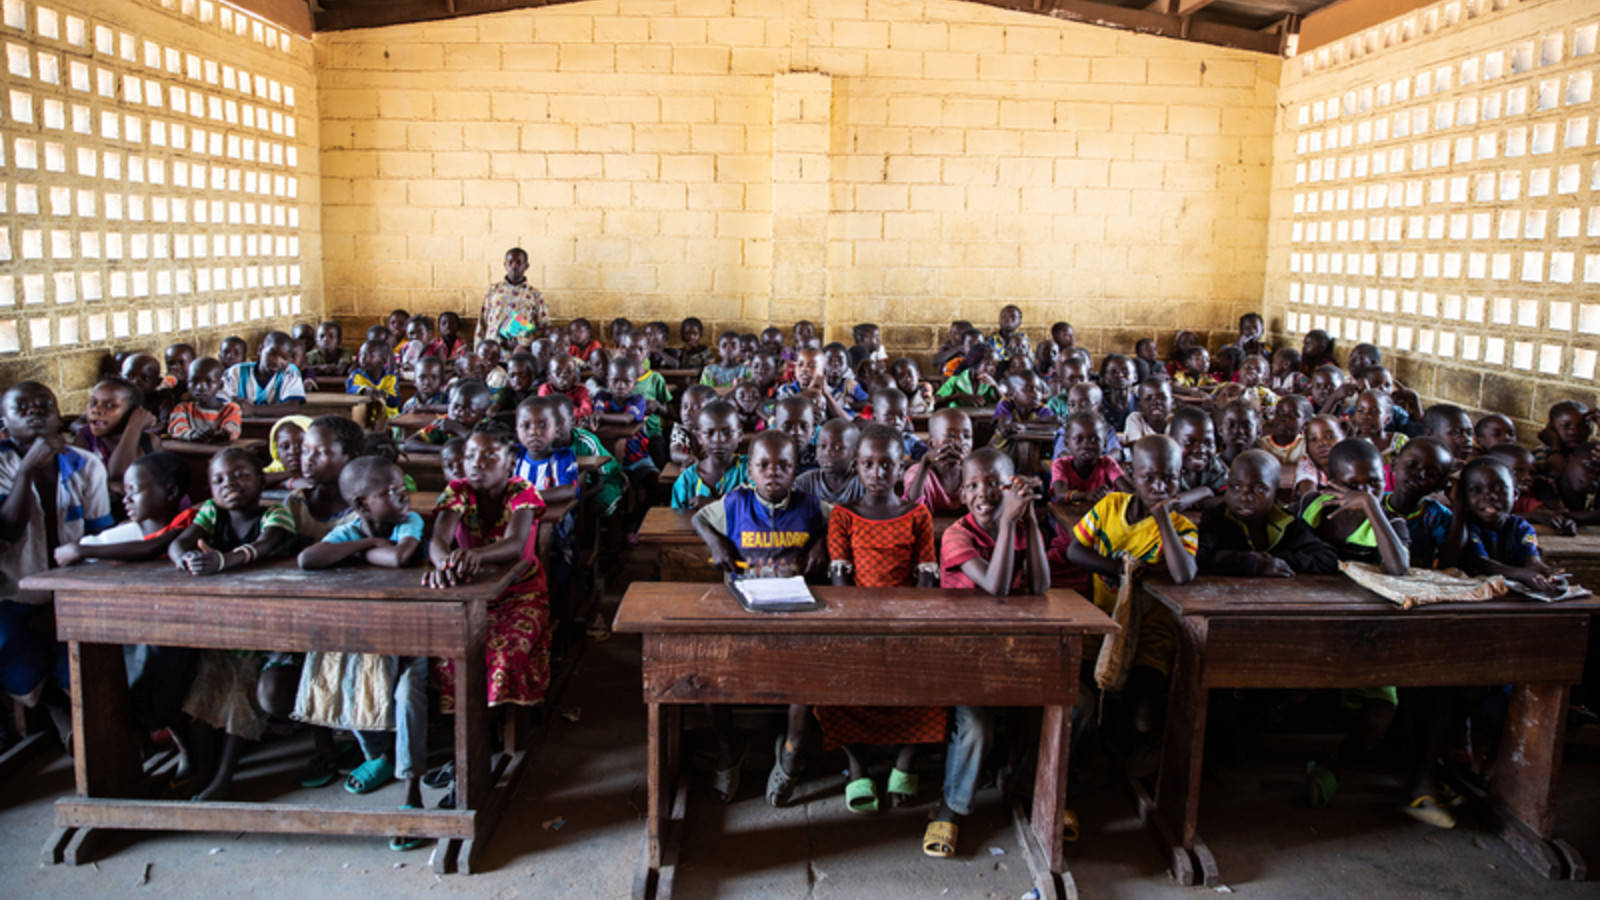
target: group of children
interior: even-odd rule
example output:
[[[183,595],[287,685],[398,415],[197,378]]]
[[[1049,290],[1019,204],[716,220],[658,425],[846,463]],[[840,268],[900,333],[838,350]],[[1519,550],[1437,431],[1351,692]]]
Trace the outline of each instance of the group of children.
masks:
[[[1165,361],[1152,338],[1096,361],[1062,322],[1034,347],[1010,305],[989,334],[957,321],[932,359],[936,386],[910,357],[889,358],[876,325],[857,325],[851,345],[823,343],[813,322],[751,334],[724,331],[708,349],[699,319],[684,319],[675,349],[666,323],[612,320],[601,343],[588,320],[468,347],[457,316],[388,315],[351,354],[335,321],[266,334],[249,360],[242,339],[227,338],[213,358],[176,343],[163,356],[125,354],[91,392],[82,418],[65,430],[51,389],[34,381],[11,385],[0,398],[0,672],[7,692],[27,704],[63,709],[67,674],[43,598],[16,587],[25,574],[91,559],[160,559],[202,578],[297,554],[301,567],[424,565],[424,584],[444,588],[470,580],[486,565],[520,562],[527,574],[489,607],[489,704],[539,704],[550,680],[551,592],[573,578],[574,522],[557,520],[544,554],[535,538],[547,503],[593,501],[622,545],[632,539],[664,469],[678,469],[665,501],[689,515],[713,562],[731,578],[797,575],[832,585],[945,587],[1002,595],[1072,586],[1110,612],[1125,574],[1154,566],[1179,584],[1208,574],[1274,578],[1337,572],[1341,560],[1370,562],[1390,573],[1451,566],[1549,588],[1557,573],[1541,559],[1531,522],[1567,531],[1599,519],[1600,447],[1589,439],[1596,413],[1575,402],[1556,404],[1534,450],[1518,445],[1513,421],[1442,404],[1423,409],[1368,344],[1352,348],[1342,369],[1329,336],[1312,331],[1300,349],[1268,347],[1259,315],[1243,316],[1238,339],[1212,355],[1193,332],[1179,332]],[[407,807],[421,805],[430,661],[418,658],[369,660],[393,695],[392,730],[324,715],[315,699],[338,693],[343,662],[319,654],[202,652],[130,647],[130,683],[142,726],[168,731],[187,753],[199,800],[225,793],[243,740],[259,739],[274,716],[355,731],[361,752],[348,761],[323,727],[302,781],[364,793],[401,778]],[[764,790],[773,805],[789,802],[813,733],[848,759],[847,807],[858,813],[878,810],[881,796],[865,762],[869,744],[898,748],[883,794],[896,806],[917,797],[916,747],[946,744],[945,786],[922,843],[929,856],[952,856],[996,729],[987,709],[794,708]],[[1129,734],[1155,733],[1174,652],[1173,621],[1156,609],[1128,637],[1132,667],[1121,693]],[[202,487],[161,441],[231,442],[245,417],[278,417],[269,439],[270,464],[235,446],[216,451]],[[308,388],[339,386],[378,401],[386,414],[375,422],[297,416]],[[447,482],[431,526],[409,508],[410,483],[395,444],[407,454],[438,453]],[[719,746],[712,784],[727,799],[736,795],[742,752],[723,715],[712,712]],[[1426,764],[1406,809],[1433,825],[1453,822]],[[1393,690],[1359,693],[1362,735],[1381,737],[1399,696]],[[1042,435],[1054,451],[1031,471],[1018,438]],[[455,700],[449,664],[431,665],[444,714]],[[1075,509],[1076,525],[1060,528],[1039,507],[1048,499]],[[389,416],[427,413],[427,425],[395,436]],[[675,399],[661,369],[699,369]],[[114,524],[112,492],[120,493],[125,521]],[[1324,800],[1333,773],[1317,767]]]

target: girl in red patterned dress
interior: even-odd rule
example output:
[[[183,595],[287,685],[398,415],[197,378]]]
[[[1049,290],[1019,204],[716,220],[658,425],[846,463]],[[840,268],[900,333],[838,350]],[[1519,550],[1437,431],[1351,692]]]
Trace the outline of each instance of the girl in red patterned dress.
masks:
[[[496,598],[488,608],[486,655],[489,705],[535,705],[543,701],[549,678],[548,594],[544,569],[534,553],[535,526],[546,505],[528,481],[509,476],[515,455],[513,438],[503,425],[492,421],[479,424],[467,439],[464,454],[465,479],[450,482],[439,498],[423,584],[440,589],[469,582],[484,565],[522,560],[530,567],[524,577]],[[455,675],[450,659],[438,662],[442,712],[452,713],[456,704]]]
[[[898,432],[880,424],[864,428],[858,446],[856,464],[864,495],[853,503],[835,507],[829,522],[828,543],[831,583],[872,588],[935,587],[939,575],[932,514],[926,505],[900,499],[895,489],[904,464],[904,444]],[[825,750],[841,746],[847,755],[850,772],[845,794],[848,809],[864,815],[878,811],[878,789],[865,772],[856,744],[900,744],[900,751],[886,788],[893,806],[911,802],[917,792],[917,777],[911,770],[916,744],[944,742],[949,711],[942,707],[819,707],[814,711],[822,726]]]

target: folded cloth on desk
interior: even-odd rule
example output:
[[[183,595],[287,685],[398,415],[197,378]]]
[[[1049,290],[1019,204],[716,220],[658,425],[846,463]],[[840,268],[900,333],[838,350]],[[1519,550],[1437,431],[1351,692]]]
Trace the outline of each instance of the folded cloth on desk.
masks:
[[[1343,560],[1339,567],[1354,582],[1405,609],[1438,603],[1457,602],[1482,602],[1502,596],[1509,590],[1505,580],[1502,576],[1472,577],[1454,569],[1437,570],[1412,568],[1403,576],[1389,575],[1376,565]]]
[[[398,659],[394,656],[360,653],[310,651],[306,655],[292,715],[296,720],[332,728],[368,731],[391,730],[395,728],[393,699],[398,673]]]

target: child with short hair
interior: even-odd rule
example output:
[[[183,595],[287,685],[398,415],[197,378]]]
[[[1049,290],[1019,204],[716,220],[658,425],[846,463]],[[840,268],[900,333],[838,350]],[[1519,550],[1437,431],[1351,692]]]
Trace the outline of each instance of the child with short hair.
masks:
[[[454,360],[466,354],[469,349],[468,342],[459,335],[461,319],[457,313],[449,311],[439,313],[437,320],[438,337],[435,342],[439,348],[438,355],[447,360]]]
[[[679,334],[682,345],[679,351],[681,364],[688,368],[704,367],[711,354],[711,349],[700,343],[704,332],[704,325],[698,317],[691,316],[683,319],[679,328]]]
[[[1534,492],[1542,504],[1565,515],[1571,522],[1581,525],[1600,523],[1600,509],[1596,508],[1600,495],[1596,489],[1600,482],[1600,445],[1590,443],[1578,446],[1567,456],[1564,469],[1554,476],[1535,481]]]
[[[1425,410],[1420,422],[1426,434],[1441,442],[1452,456],[1457,470],[1472,456],[1474,437],[1474,425],[1468,413],[1460,407],[1453,404],[1435,404]]]
[[[1115,611],[1118,585],[1124,573],[1123,556],[1133,557],[1142,567],[1162,564],[1173,583],[1184,584],[1195,578],[1198,536],[1195,525],[1179,512],[1183,508],[1180,474],[1185,465],[1183,451],[1172,437],[1151,434],[1132,444],[1131,494],[1117,491],[1106,494],[1075,524],[1067,555],[1072,564],[1093,573],[1093,603],[1108,614]],[[1170,614],[1154,606],[1144,616],[1135,633],[1126,636],[1131,663],[1125,691],[1133,710],[1132,725],[1138,734],[1150,734],[1156,726],[1156,704],[1175,655],[1174,625]]]
[[[666,346],[670,331],[666,323],[661,321],[653,321],[646,324],[644,331],[649,349],[649,360],[651,368],[677,368],[682,364],[678,352]]]
[[[1577,534],[1577,523],[1568,516],[1563,501],[1548,480],[1536,478],[1531,450],[1514,443],[1500,443],[1479,455],[1489,455],[1500,459],[1511,470],[1516,491],[1516,499],[1511,512],[1534,524],[1542,524],[1550,527],[1558,534],[1572,536]],[[1581,466],[1579,478],[1587,477],[1581,473]]]
[[[564,395],[556,394],[542,399],[554,413],[554,418],[540,416],[540,426],[548,425],[555,430],[548,443],[552,450],[570,448],[575,456],[590,456],[600,458],[599,483],[595,491],[595,502],[604,515],[611,515],[616,511],[628,486],[628,479],[618,462],[600,438],[592,431],[576,426],[570,399]],[[519,455],[518,466],[524,462]],[[531,452],[536,452],[536,448],[529,448]]]
[[[611,426],[615,427],[640,426],[622,445],[619,459],[626,470],[648,476],[649,480],[654,480],[657,469],[648,449],[650,440],[643,427],[647,415],[648,403],[645,397],[636,392],[638,377],[638,364],[630,355],[624,354],[611,360],[607,373],[609,388],[595,396],[595,419],[598,427]]]
[[[591,391],[582,383],[580,363],[572,357],[564,354],[555,356],[550,360],[547,380],[537,388],[537,395],[542,397],[557,394],[567,396],[572,403],[575,419],[584,422],[588,421],[595,411]]]
[[[446,413],[408,437],[403,445],[407,452],[434,453],[453,436],[468,436],[487,415],[490,407],[491,393],[483,383],[474,379],[458,381],[451,389]]]
[[[964,365],[966,359],[980,346],[987,345],[983,333],[969,325],[960,334],[959,342],[948,356],[935,358],[941,372],[946,378],[953,377]]]
[[[729,577],[786,577],[819,571],[827,565],[827,547],[823,540],[829,515],[825,504],[807,492],[795,489],[796,458],[792,442],[783,433],[772,431],[756,436],[749,447],[748,483],[732,489],[715,502],[702,505],[692,518],[693,528],[709,548],[713,563]]]
[[[1065,355],[1075,347],[1075,330],[1069,322],[1059,321],[1052,324],[1048,340],[1041,342],[1036,349],[1034,357],[1034,368],[1042,375],[1047,375],[1053,372],[1054,368]]]
[[[620,353],[629,356],[638,367],[638,376],[632,393],[645,397],[647,408],[644,432],[651,442],[652,455],[658,468],[666,462],[665,444],[661,440],[663,433],[663,416],[668,414],[673,400],[671,389],[662,375],[650,366],[649,339],[640,331],[631,331],[624,337]]]
[[[512,465],[512,476],[528,481],[548,503],[559,503],[576,497],[579,492],[579,469],[572,444],[557,447],[554,442],[561,431],[561,410],[554,398],[527,397],[518,406],[516,412],[516,432],[520,448]]]
[[[748,367],[742,363],[742,351],[739,334],[733,331],[725,331],[719,336],[717,344],[718,361],[703,366],[699,383],[717,388],[730,387],[749,375]]]
[[[1310,376],[1309,396],[1317,413],[1341,417],[1348,413],[1348,407],[1345,403],[1346,399],[1359,392],[1360,388],[1359,384],[1346,378],[1344,372],[1336,366],[1324,365],[1313,370]]]
[[[747,482],[746,458],[738,453],[738,446],[742,437],[736,410],[727,400],[717,399],[704,404],[697,422],[697,436],[704,455],[694,465],[685,467],[671,489],[671,508],[695,511]]]
[[[107,479],[119,482],[128,465],[137,457],[160,449],[159,438],[146,430],[156,424],[156,417],[140,403],[141,397],[139,389],[123,378],[109,378],[101,381],[91,390],[85,412],[76,430],[75,445],[96,455],[105,464]]]
[[[1240,364],[1236,381],[1243,389],[1242,396],[1264,415],[1277,403],[1278,396],[1269,386],[1271,378],[1271,365],[1267,357],[1256,355],[1246,355]]]
[[[277,505],[261,506],[262,472],[251,453],[240,448],[225,448],[211,458],[208,470],[212,499],[203,502],[178,536],[170,544],[166,554],[178,569],[194,576],[210,576],[270,559],[291,550],[295,539],[295,521],[286,509]],[[203,652],[183,710],[199,722],[227,732],[227,740],[211,782],[195,796],[197,800],[219,800],[230,787],[243,740],[258,740],[266,730],[267,717],[254,705],[261,663],[260,655],[209,650]]]
[[[1136,401],[1133,392],[1136,369],[1131,359],[1121,354],[1109,354],[1102,359],[1099,381],[1102,397],[1100,412],[1113,432],[1124,432],[1128,417],[1136,410]]]
[[[167,431],[172,439],[194,442],[226,443],[239,439],[242,429],[242,416],[237,404],[220,400],[216,394],[221,389],[223,370],[219,360],[202,356],[191,363],[186,381],[191,399],[177,404],[169,417]]]
[[[1259,414],[1256,406],[1243,398],[1229,402],[1219,414],[1220,426],[1218,430],[1220,435],[1219,457],[1224,464],[1231,466],[1232,461],[1241,453],[1256,446],[1259,439]],[[1258,360],[1262,357],[1251,357]]]
[[[1517,445],[1517,432],[1516,425],[1510,417],[1499,413],[1490,413],[1479,419],[1474,427],[1474,441],[1476,451],[1480,453],[1487,452],[1498,446],[1509,444]]]
[[[912,430],[907,398],[899,389],[891,387],[879,389],[873,392],[871,401],[872,421],[890,427],[902,436],[904,455],[908,460],[918,461],[929,452],[929,445],[920,440]]]
[[[219,344],[218,358],[226,370],[243,362],[248,354],[248,346],[242,337],[235,336],[228,336]]]
[[[738,413],[742,431],[749,434],[754,434],[764,430],[766,426],[766,417],[763,413],[763,405],[760,389],[750,381],[742,381],[735,385],[729,396]]]
[[[1310,378],[1302,370],[1302,358],[1300,352],[1291,347],[1283,347],[1274,352],[1271,363],[1269,387],[1280,396],[1288,394],[1306,394],[1310,387]]]
[[[960,409],[950,408],[936,411],[929,418],[929,437],[930,451],[919,461],[905,471],[902,495],[906,501],[926,505],[934,513],[952,512],[964,510],[960,499],[961,463],[972,450],[973,430],[970,418]]]
[[[1261,315],[1255,312],[1242,314],[1238,322],[1239,338],[1235,345],[1245,357],[1259,356],[1265,359],[1272,355],[1271,348],[1264,343],[1264,321]]]
[[[705,385],[693,384],[687,387],[681,397],[678,417],[672,426],[669,439],[670,460],[684,467],[692,466],[699,457],[700,450],[696,434],[699,414],[704,405],[718,396],[714,388]]]
[[[1452,453],[1443,442],[1427,435],[1412,440],[1397,455],[1392,467],[1393,489],[1381,499],[1385,514],[1405,522],[1410,566],[1417,568],[1440,568],[1440,556],[1452,523],[1451,510],[1430,496],[1449,487],[1453,463]]]
[[[848,349],[847,356],[850,367],[854,370],[863,362],[870,359],[887,360],[887,354],[882,345],[879,326],[872,323],[859,323],[852,328],[852,336],[854,345]]]
[[[1302,521],[1276,506],[1275,496],[1281,478],[1279,461],[1265,450],[1252,449],[1239,454],[1232,463],[1225,502],[1206,511],[1199,525],[1199,540],[1196,559],[1200,573],[1257,577],[1292,577],[1297,574],[1333,574],[1338,572],[1338,555]]]
[[[1052,463],[1050,493],[1053,502],[1069,504],[1096,503],[1112,490],[1124,473],[1118,462],[1104,451],[1106,424],[1096,411],[1086,410],[1071,415],[1063,426],[1065,452],[1055,457]]]
[[[908,586],[933,587],[939,571],[932,516],[924,505],[900,499],[895,490],[904,461],[901,437],[889,427],[874,423],[863,429],[857,448],[857,469],[864,495],[854,503],[835,507],[829,518],[827,543],[831,583],[869,588]],[[848,810],[865,815],[878,811],[878,791],[861,760],[858,745],[892,743],[902,745],[887,787],[892,802],[899,806],[912,801],[918,789],[912,765],[916,744],[943,742],[946,736],[946,713],[943,707],[817,707],[814,712],[821,724],[825,749],[843,748],[848,760],[849,780],[844,791]],[[786,746],[798,746],[801,738],[791,727]]]
[[[1342,559],[1380,564],[1387,575],[1405,575],[1410,565],[1409,530],[1403,519],[1390,517],[1382,504],[1384,489],[1384,467],[1377,450],[1365,439],[1354,437],[1338,442],[1329,453],[1328,472],[1330,483],[1326,489],[1304,495],[1295,508],[1296,515],[1316,530],[1319,536],[1333,547]]]
[[[512,704],[530,706],[543,702],[549,681],[549,602],[544,565],[534,551],[533,534],[546,505],[536,490],[526,481],[510,474],[517,447],[509,430],[494,420],[478,423],[465,443],[465,479],[450,482],[438,500],[432,536],[428,544],[423,585],[442,589],[471,581],[485,565],[520,562],[526,567],[521,578],[488,604],[485,648],[489,707]],[[442,713],[455,713],[455,672],[452,660],[443,659],[436,664]]]
[[[416,391],[401,407],[402,414],[409,414],[415,412],[443,412],[448,404],[448,393],[443,388],[445,377],[444,360],[439,356],[425,356],[418,360],[413,369],[412,378]]]
[[[536,386],[537,374],[535,359],[532,353],[520,350],[512,354],[507,367],[507,380],[505,385],[493,393],[491,408],[493,413],[507,413],[514,412],[522,400],[530,396],[536,396]]]
[[[1219,382],[1211,373],[1211,363],[1210,354],[1203,345],[1196,344],[1187,348],[1179,358],[1181,366],[1172,375],[1174,393],[1185,399],[1202,402],[1209,389],[1216,387]]]
[[[1575,400],[1564,400],[1556,403],[1549,408],[1546,426],[1536,435],[1540,443],[1533,451],[1536,465],[1540,471],[1551,477],[1559,477],[1566,468],[1567,458],[1589,441],[1591,433],[1591,417],[1585,405]]]
[[[1309,375],[1324,365],[1332,364],[1335,359],[1334,353],[1335,349],[1334,341],[1326,330],[1314,329],[1306,333],[1300,352],[1300,367],[1302,372]]]
[[[926,415],[934,409],[934,390],[931,384],[922,380],[916,362],[908,357],[899,357],[889,366],[889,373],[895,384],[908,398],[908,412],[912,415]]]
[[[124,474],[121,503],[127,519],[100,532],[58,545],[52,555],[57,566],[70,566],[91,558],[125,561],[149,560],[164,554],[168,545],[186,525],[196,507],[183,507],[189,487],[188,469],[182,458],[169,451],[159,451],[133,460]]]
[[[607,339],[611,348],[620,349],[623,337],[633,330],[632,321],[625,317],[619,316],[611,319],[606,328]]]
[[[177,398],[172,392],[163,388],[162,364],[155,356],[145,353],[135,353],[125,359],[120,370],[121,377],[137,388],[140,394],[140,404],[152,414],[160,424],[164,425],[171,408]]]
[[[358,364],[350,373],[345,383],[345,393],[359,395],[381,403],[389,416],[399,415],[398,377],[388,369],[390,358],[387,347],[380,342],[368,341],[361,346],[358,356]]]
[[[453,437],[440,448],[440,458],[441,470],[446,483],[464,478],[465,474],[464,461],[465,437]]]
[[[1020,333],[1022,313],[1019,307],[1010,303],[1002,307],[999,313],[996,330],[990,335],[989,343],[998,362],[1011,362],[1012,337]],[[1025,356],[1018,364],[1026,364],[1027,360]]]
[[[826,503],[835,505],[852,502],[860,498],[862,489],[854,470],[855,454],[861,430],[853,420],[831,419],[818,428],[815,449],[816,467],[801,473],[796,480],[796,487]]]
[[[1386,471],[1397,453],[1403,448],[1408,439],[1404,433],[1388,431],[1393,418],[1394,408],[1390,395],[1380,390],[1369,389],[1360,391],[1350,417],[1351,429],[1355,437],[1367,440],[1378,450]]]
[[[970,349],[970,345],[965,346],[967,332],[975,330],[969,320],[953,320],[944,339],[935,352],[931,360],[932,367],[946,375],[950,373],[943,368],[949,360],[962,358]]]
[[[813,399],[803,395],[793,395],[780,400],[774,409],[770,429],[785,432],[796,447],[798,471],[805,473],[817,467],[818,414]],[[852,421],[847,419],[831,419],[827,421]]]
[[[432,320],[428,316],[420,315],[410,318],[405,327],[405,340],[395,347],[389,365],[392,372],[409,371],[422,356],[437,353],[439,348],[434,345]]]
[[[1287,394],[1279,398],[1266,421],[1257,446],[1272,455],[1280,463],[1283,475],[1294,478],[1300,462],[1306,455],[1306,442],[1302,430],[1312,415],[1311,401],[1301,395]]]
[[[263,338],[258,359],[254,362],[241,362],[226,369],[218,396],[225,402],[236,402],[245,416],[281,416],[293,413],[305,402],[305,389],[300,371],[289,359],[291,341],[288,335],[280,331],[271,331]]]
[[[993,416],[994,431],[990,445],[1011,455],[1014,435],[1025,426],[1032,425],[1055,427],[1057,419],[1049,408],[1042,405],[1044,390],[1042,378],[1024,365],[1008,370],[1005,376],[1006,396],[996,404]],[[1027,472],[1024,476],[1035,477],[1039,473]]]
[[[999,357],[991,344],[977,344],[961,361],[956,371],[941,384],[936,392],[936,403],[946,406],[963,407],[993,406],[1000,398],[1000,387],[995,375],[999,370]]]
[[[1348,436],[1341,421],[1332,415],[1318,415],[1308,419],[1303,428],[1305,454],[1297,465],[1295,475],[1295,494],[1297,498],[1320,489],[1329,483],[1328,472],[1328,457],[1333,447]]]
[[[1136,393],[1136,410],[1128,415],[1124,424],[1123,435],[1130,444],[1150,434],[1164,434],[1173,406],[1173,397],[1171,381],[1163,375],[1148,377],[1139,382]]]
[[[1217,457],[1217,442],[1213,419],[1199,407],[1182,406],[1169,419],[1167,435],[1180,446],[1183,461],[1180,473],[1180,503],[1186,508],[1208,503],[1225,490],[1229,473],[1228,466]]]
[[[358,558],[366,563],[387,568],[404,568],[416,556],[424,534],[424,521],[412,510],[403,472],[392,461],[367,455],[352,461],[338,476],[339,491],[355,518],[333,529],[299,555],[299,566],[306,570],[324,569]],[[346,787],[354,793],[368,793],[395,777],[407,783],[401,809],[422,809],[421,777],[426,768],[427,656],[393,656],[396,677],[392,695],[394,732],[356,729],[354,733],[366,762],[351,772]],[[388,844],[396,851],[415,849],[423,840],[398,834]],[[319,654],[313,651],[307,657],[306,672],[315,671]]]
[[[1146,379],[1156,375],[1166,376],[1166,370],[1160,358],[1157,343],[1153,338],[1146,337],[1136,341],[1133,359],[1136,373],[1136,383],[1141,383]]]
[[[859,409],[870,400],[869,392],[852,376],[847,351],[843,344],[835,342],[825,346],[822,351],[823,366],[822,373],[828,395],[833,398],[834,404],[847,412]]]
[[[602,348],[601,342],[593,337],[591,321],[583,317],[577,317],[568,324],[568,341],[565,352],[567,356],[571,357],[586,365],[590,362],[590,357]]]
[[[180,399],[187,393],[187,377],[189,368],[196,357],[195,347],[188,343],[179,342],[168,345],[163,353],[166,372],[160,383],[160,389],[168,392],[173,401]]]
[[[398,348],[406,341],[406,333],[411,317],[408,311],[402,308],[396,308],[389,313],[385,321],[386,327],[389,334],[389,343],[391,347]]]
[[[1117,432],[1106,421],[1102,412],[1104,406],[1102,389],[1091,380],[1072,385],[1064,394],[1063,413],[1058,411],[1058,418],[1062,421],[1080,412],[1093,412],[1100,416],[1105,428],[1103,454],[1123,462],[1125,447]],[[1066,432],[1064,424],[1058,431],[1052,451],[1052,458],[1060,456],[1066,451]]]
[[[479,343],[475,351],[477,358],[477,367],[474,373],[492,390],[503,387],[508,376],[502,364],[503,348],[499,341],[487,340]]]

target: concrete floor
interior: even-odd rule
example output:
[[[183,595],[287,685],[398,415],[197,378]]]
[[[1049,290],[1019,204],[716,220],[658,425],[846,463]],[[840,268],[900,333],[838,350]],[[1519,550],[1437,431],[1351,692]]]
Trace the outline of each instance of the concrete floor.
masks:
[[[41,760],[5,786],[0,837],[0,897],[323,897],[625,898],[644,832],[644,727],[639,695],[637,639],[622,636],[589,648],[560,707],[583,709],[579,722],[558,721],[534,760],[488,852],[486,874],[437,878],[427,867],[428,849],[396,854],[375,839],[226,834],[145,834],[115,839],[95,866],[42,866],[37,851],[51,825],[50,801],[71,789],[71,765],[60,755]],[[760,740],[751,751],[740,800],[724,808],[702,790],[692,793],[685,861],[678,872],[679,897],[864,898],[908,897],[1019,898],[1031,889],[1030,878],[994,789],[980,795],[981,812],[963,824],[959,859],[929,860],[918,851],[927,805],[871,819],[844,813],[838,775],[814,778],[802,787],[803,805],[770,810],[759,796],[771,754]],[[1233,894],[1260,898],[1597,897],[1595,885],[1550,884],[1513,863],[1505,846],[1469,822],[1450,832],[1435,831],[1398,815],[1384,779],[1353,779],[1331,809],[1312,810],[1299,803],[1296,780],[1227,772],[1205,793],[1203,828]],[[1067,852],[1081,895],[1091,898],[1194,898],[1210,891],[1175,886],[1136,820],[1128,791],[1118,783],[1080,790],[1071,800],[1084,825],[1084,838]],[[1565,773],[1561,832],[1595,864],[1600,859],[1600,762],[1570,758]],[[292,800],[312,792],[284,790],[301,761],[281,742],[248,762],[240,796]],[[398,788],[393,785],[368,798],[350,798],[335,786],[317,791],[318,797],[378,804],[399,803]]]

